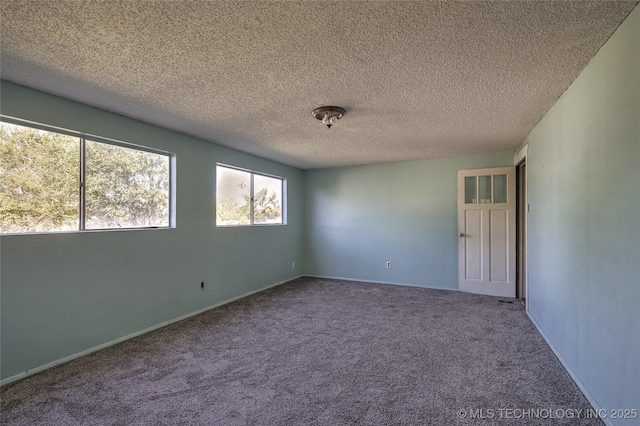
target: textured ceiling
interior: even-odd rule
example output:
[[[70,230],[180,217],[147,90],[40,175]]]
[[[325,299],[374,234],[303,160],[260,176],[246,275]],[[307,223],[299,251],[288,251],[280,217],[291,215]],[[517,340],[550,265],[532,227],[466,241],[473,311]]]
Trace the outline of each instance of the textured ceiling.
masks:
[[[634,7],[636,1],[514,1],[510,2],[308,1],[257,2],[243,1],[1,1],[1,74],[4,79],[302,168],[311,168],[379,162],[455,156],[515,149]],[[324,104],[345,107],[346,116],[329,129],[311,117],[311,110]]]

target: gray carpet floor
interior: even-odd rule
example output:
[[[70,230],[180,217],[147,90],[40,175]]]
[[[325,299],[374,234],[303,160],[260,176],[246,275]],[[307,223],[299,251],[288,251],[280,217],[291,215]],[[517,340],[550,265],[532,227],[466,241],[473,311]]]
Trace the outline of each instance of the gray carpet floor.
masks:
[[[585,416],[571,417],[568,413],[592,408],[533,326],[518,301],[440,290],[320,279],[302,278],[223,306],[56,367],[1,388],[1,425],[468,425],[512,424],[517,425],[600,425],[602,421]]]

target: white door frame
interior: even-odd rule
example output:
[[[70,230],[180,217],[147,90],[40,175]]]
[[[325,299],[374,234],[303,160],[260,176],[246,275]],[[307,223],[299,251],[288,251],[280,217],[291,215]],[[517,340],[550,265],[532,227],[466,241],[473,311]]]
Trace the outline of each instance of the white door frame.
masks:
[[[529,184],[528,173],[529,168],[528,161],[528,143],[515,153],[514,158],[514,166],[518,167],[524,162],[525,166],[524,175],[524,209],[523,214],[519,217],[523,220],[522,229],[524,236],[524,247],[519,242],[516,248],[518,257],[520,257],[519,250],[524,250],[524,254],[521,260],[523,262],[524,270],[524,275],[520,270],[520,278],[524,281],[525,295],[525,309],[528,313],[529,297],[528,266],[528,215],[530,211],[530,207],[528,199],[528,182]],[[521,193],[517,196],[520,197]],[[522,188],[518,188],[519,191]]]

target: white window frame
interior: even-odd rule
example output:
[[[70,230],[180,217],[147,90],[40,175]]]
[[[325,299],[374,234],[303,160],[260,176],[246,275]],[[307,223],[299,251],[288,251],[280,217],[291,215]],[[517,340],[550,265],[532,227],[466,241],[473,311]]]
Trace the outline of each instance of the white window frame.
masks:
[[[219,167],[245,172],[250,174],[250,192],[249,223],[245,225],[239,224],[219,225],[217,222],[217,193],[215,198],[216,204],[216,227],[226,228],[235,227],[243,227],[254,226],[258,227],[267,226],[280,226],[287,225],[287,179],[283,177],[227,164],[223,163],[216,163],[216,184],[217,182],[217,171]],[[282,196],[281,203],[281,211],[282,223],[254,223],[254,176],[257,175],[280,180],[281,182],[281,192]]]
[[[176,184],[176,154],[170,152],[99,136],[35,122],[0,114],[0,122],[22,126],[44,131],[67,135],[79,139],[79,155],[80,159],[79,174],[79,196],[78,219],[79,225],[77,230],[69,231],[55,231],[8,233],[0,235],[18,235],[51,234],[86,232],[103,232],[152,229],[170,229],[176,227],[176,196],[175,192]],[[169,226],[155,226],[112,228],[94,228],[86,229],[85,163],[86,141],[101,143],[166,156],[169,160]]]

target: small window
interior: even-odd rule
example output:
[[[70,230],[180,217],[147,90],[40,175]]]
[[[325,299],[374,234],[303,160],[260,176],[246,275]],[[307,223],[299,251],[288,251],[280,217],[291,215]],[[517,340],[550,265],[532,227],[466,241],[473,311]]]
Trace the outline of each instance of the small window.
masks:
[[[216,186],[216,226],[273,225],[284,224],[284,194],[286,181],[282,178],[222,165],[217,165]]]
[[[468,176],[464,178],[465,192],[465,204],[477,204],[477,176]]]
[[[171,158],[169,154],[152,152],[119,145],[88,140],[82,137],[28,127],[0,121],[0,233],[23,233],[166,227],[170,226],[170,194]]]
[[[504,174],[500,175],[493,175],[493,188],[494,192],[493,203],[507,203],[507,176]]]
[[[483,204],[492,202],[491,195],[491,176],[478,176],[478,202]]]
[[[464,190],[465,204],[476,204],[503,203],[507,203],[507,175],[501,173],[501,175],[467,176],[464,179]]]

